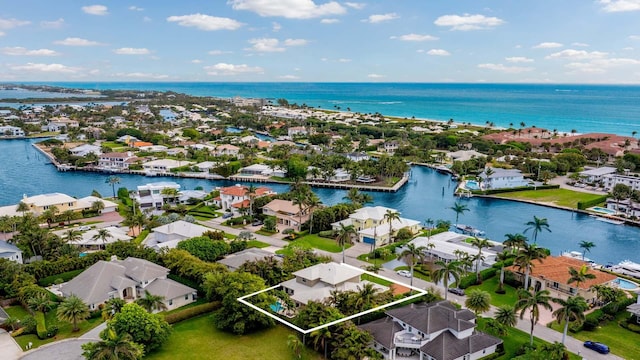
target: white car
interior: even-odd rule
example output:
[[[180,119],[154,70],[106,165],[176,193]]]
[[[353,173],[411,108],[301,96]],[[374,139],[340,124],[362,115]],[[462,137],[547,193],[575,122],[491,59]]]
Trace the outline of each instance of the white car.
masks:
[[[91,227],[89,226],[85,226],[87,225],[78,227],[78,230],[81,231],[87,231],[91,229]]]
[[[411,272],[407,270],[399,270],[398,269],[397,274],[404,277],[411,277]]]

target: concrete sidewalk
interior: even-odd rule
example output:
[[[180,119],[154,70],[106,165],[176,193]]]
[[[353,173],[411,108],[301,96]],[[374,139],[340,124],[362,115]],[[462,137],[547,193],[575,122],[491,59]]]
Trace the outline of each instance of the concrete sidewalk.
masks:
[[[11,360],[19,359],[23,352],[21,348],[7,331],[0,329],[0,352],[2,359]]]

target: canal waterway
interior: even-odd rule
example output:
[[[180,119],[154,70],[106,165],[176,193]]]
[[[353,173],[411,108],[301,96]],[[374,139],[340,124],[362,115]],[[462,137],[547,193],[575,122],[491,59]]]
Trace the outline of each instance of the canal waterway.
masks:
[[[386,193],[372,192],[374,204],[394,208],[400,211],[403,217],[423,221],[428,218],[455,221],[455,213],[450,209],[457,200],[463,202],[470,210],[460,216],[459,222],[484,230],[489,238],[502,242],[506,233],[521,233],[526,228],[524,224],[535,216],[549,219],[551,232],[541,232],[538,237],[539,245],[549,248],[555,256],[564,250],[579,250],[578,243],[583,240],[595,242],[596,246],[586,256],[602,264],[617,263],[625,258],[640,263],[640,228],[606,223],[583,214],[541,206],[503,200],[476,198],[458,200],[453,195],[455,184],[448,177],[428,168],[413,166],[410,182],[396,193]],[[105,183],[107,174],[83,172],[58,172],[45,156],[40,153],[31,145],[35,140],[0,140],[0,206],[18,203],[24,194],[29,196],[42,193],[61,192],[77,197],[88,196],[94,189],[106,196],[111,196],[111,187]],[[175,181],[185,189],[193,189],[201,185],[206,191],[218,186],[228,186],[234,183],[229,181],[162,177],[149,177],[120,174],[121,183],[116,186],[132,189],[139,185],[159,181]],[[314,192],[320,197],[324,204],[332,205],[342,201],[347,191],[321,188],[314,188]],[[275,191],[282,192],[288,189],[287,185],[269,184]]]

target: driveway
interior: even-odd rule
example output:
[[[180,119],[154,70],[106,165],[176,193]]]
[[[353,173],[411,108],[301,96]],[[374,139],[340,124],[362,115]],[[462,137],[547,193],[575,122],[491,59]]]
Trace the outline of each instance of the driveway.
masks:
[[[35,349],[26,352],[20,359],[23,360],[84,360],[81,346],[86,343],[93,342],[99,340],[99,333],[106,328],[106,323],[102,323],[93,329],[79,337],[79,338],[67,339],[44,345]]]
[[[20,347],[6,330],[0,329],[0,354],[2,354],[1,358],[4,360],[14,360],[19,358],[23,353]]]

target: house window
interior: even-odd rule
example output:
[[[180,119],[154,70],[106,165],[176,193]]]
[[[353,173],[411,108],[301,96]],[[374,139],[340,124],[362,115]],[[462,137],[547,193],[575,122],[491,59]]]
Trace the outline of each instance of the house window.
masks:
[[[189,295],[187,295],[189,294],[185,295],[185,300],[188,300],[189,299]]]
[[[553,287],[557,289],[559,286],[560,285],[556,282],[554,282],[553,285]]]
[[[173,305],[173,300],[169,300],[168,305],[171,306]]]

